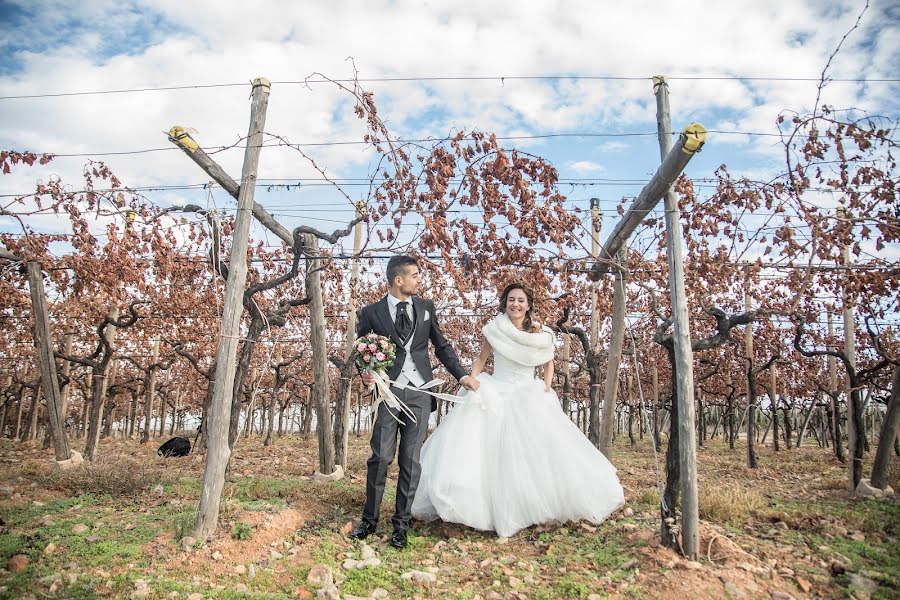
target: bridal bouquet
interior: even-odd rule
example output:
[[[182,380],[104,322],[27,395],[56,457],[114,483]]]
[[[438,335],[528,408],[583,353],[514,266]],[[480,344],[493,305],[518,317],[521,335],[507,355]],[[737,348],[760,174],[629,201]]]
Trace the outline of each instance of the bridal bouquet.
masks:
[[[402,412],[416,422],[415,414],[390,390],[392,382],[385,373],[393,366],[396,356],[396,348],[389,338],[375,334],[370,334],[359,338],[354,342],[355,362],[360,371],[370,373],[376,378],[372,385],[375,402],[373,409],[373,418],[377,413],[378,406],[382,401],[389,407]]]
[[[361,370],[373,373],[377,371],[385,372],[392,367],[395,359],[396,352],[394,344],[386,337],[374,334],[370,334],[359,338],[353,343],[356,351],[356,364]]]

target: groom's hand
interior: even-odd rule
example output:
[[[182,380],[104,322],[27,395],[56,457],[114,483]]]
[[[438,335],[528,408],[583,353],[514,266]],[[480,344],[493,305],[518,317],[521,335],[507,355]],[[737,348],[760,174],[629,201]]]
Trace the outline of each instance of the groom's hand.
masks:
[[[375,379],[374,375],[370,372],[366,371],[360,374],[363,382],[366,386],[370,386],[374,385]]]
[[[480,382],[475,378],[471,376],[467,375],[460,380],[460,384],[468,390],[473,391],[477,391],[480,386]]]

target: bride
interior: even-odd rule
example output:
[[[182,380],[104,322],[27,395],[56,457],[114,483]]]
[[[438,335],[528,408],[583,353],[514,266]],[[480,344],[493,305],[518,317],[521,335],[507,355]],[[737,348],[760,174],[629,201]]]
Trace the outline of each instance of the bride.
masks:
[[[439,518],[507,537],[532,524],[585,519],[598,524],[624,504],[624,495],[614,467],[561,411],[559,401],[552,389],[554,340],[552,330],[532,322],[533,292],[521,283],[507,285],[500,298],[500,313],[483,328],[483,347],[471,374],[481,384],[465,395],[465,402],[454,408],[424,444],[421,453],[421,477],[412,508],[413,517],[426,520]],[[494,359],[494,374],[481,373],[492,352]],[[535,368],[543,365],[543,380],[535,379]]]

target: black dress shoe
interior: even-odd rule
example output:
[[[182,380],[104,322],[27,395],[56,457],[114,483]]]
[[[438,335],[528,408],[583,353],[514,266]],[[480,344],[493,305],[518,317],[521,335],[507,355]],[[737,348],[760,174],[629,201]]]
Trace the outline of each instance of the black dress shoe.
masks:
[[[365,521],[361,521],[354,529],[351,533],[350,536],[351,539],[360,540],[364,539],[371,534],[375,532],[376,525]]]
[[[402,530],[395,529],[390,539],[390,545],[395,548],[402,549],[406,547],[408,542],[407,537],[407,532]]]

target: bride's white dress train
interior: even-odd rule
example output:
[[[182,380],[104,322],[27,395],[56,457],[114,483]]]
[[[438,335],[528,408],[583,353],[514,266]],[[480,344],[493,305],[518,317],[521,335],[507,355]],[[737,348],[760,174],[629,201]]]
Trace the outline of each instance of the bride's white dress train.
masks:
[[[507,537],[532,524],[585,519],[599,524],[624,503],[624,495],[614,467],[563,413],[556,393],[545,391],[543,382],[534,378],[534,366],[523,365],[502,356],[495,345],[493,375],[479,374],[480,390],[465,395],[465,403],[455,406],[425,443],[421,453],[421,476],[412,508],[413,517],[426,520],[438,518]]]

